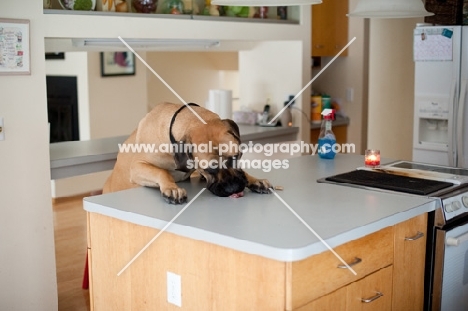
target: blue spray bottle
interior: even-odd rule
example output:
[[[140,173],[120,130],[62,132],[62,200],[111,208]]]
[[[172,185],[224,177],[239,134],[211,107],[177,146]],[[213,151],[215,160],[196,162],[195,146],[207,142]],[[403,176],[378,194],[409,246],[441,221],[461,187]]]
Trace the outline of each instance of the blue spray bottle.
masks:
[[[319,136],[318,141],[319,148],[318,151],[320,158],[327,159],[334,159],[336,152],[335,146],[336,144],[336,138],[332,130],[332,122],[334,119],[334,115],[335,113],[333,109],[324,109],[322,112],[323,119]]]

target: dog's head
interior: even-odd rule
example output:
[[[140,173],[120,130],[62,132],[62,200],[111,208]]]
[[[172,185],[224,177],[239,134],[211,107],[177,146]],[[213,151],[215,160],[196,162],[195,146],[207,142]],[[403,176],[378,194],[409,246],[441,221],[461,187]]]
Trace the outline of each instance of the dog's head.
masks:
[[[206,125],[202,125],[192,130],[190,134],[190,137],[186,138],[186,144],[190,144],[192,149],[187,154],[187,167],[194,167],[207,181],[207,188],[214,194],[221,197],[226,197],[244,190],[247,185],[247,179],[245,174],[242,169],[238,168],[237,163],[241,156],[239,148],[240,142],[239,128],[234,121],[228,119],[220,120],[208,120]]]

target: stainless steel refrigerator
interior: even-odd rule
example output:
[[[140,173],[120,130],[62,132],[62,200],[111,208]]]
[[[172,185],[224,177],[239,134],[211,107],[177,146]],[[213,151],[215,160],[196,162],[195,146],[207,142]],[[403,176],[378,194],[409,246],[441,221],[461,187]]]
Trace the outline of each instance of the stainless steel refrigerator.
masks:
[[[413,161],[467,168],[468,164],[468,57],[468,26],[430,26],[418,24],[413,33],[414,37],[415,84],[414,107],[413,156]]]

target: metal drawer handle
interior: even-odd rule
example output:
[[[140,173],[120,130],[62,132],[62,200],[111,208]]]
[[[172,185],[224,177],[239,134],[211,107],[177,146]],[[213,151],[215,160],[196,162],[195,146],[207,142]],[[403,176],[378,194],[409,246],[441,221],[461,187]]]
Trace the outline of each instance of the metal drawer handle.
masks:
[[[379,298],[383,296],[383,293],[379,292],[376,292],[378,293],[374,296],[366,299],[362,298],[361,297],[361,302],[364,303],[369,303],[374,301]]]
[[[414,241],[419,239],[423,237],[424,237],[424,233],[423,233],[419,231],[418,231],[416,235],[412,237],[405,237],[405,241]]]
[[[363,259],[356,257],[355,258],[353,262],[348,264],[348,266],[344,265],[338,265],[337,268],[344,269],[348,269],[346,268],[351,267],[363,261],[361,260]]]

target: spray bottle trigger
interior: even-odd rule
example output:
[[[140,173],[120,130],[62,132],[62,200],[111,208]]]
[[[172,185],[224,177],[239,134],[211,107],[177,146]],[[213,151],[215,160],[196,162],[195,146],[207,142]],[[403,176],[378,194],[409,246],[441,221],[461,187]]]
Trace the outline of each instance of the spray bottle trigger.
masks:
[[[333,120],[335,119],[335,111],[334,109],[330,109],[326,108],[328,109],[324,109],[321,114],[323,115],[324,119]]]

